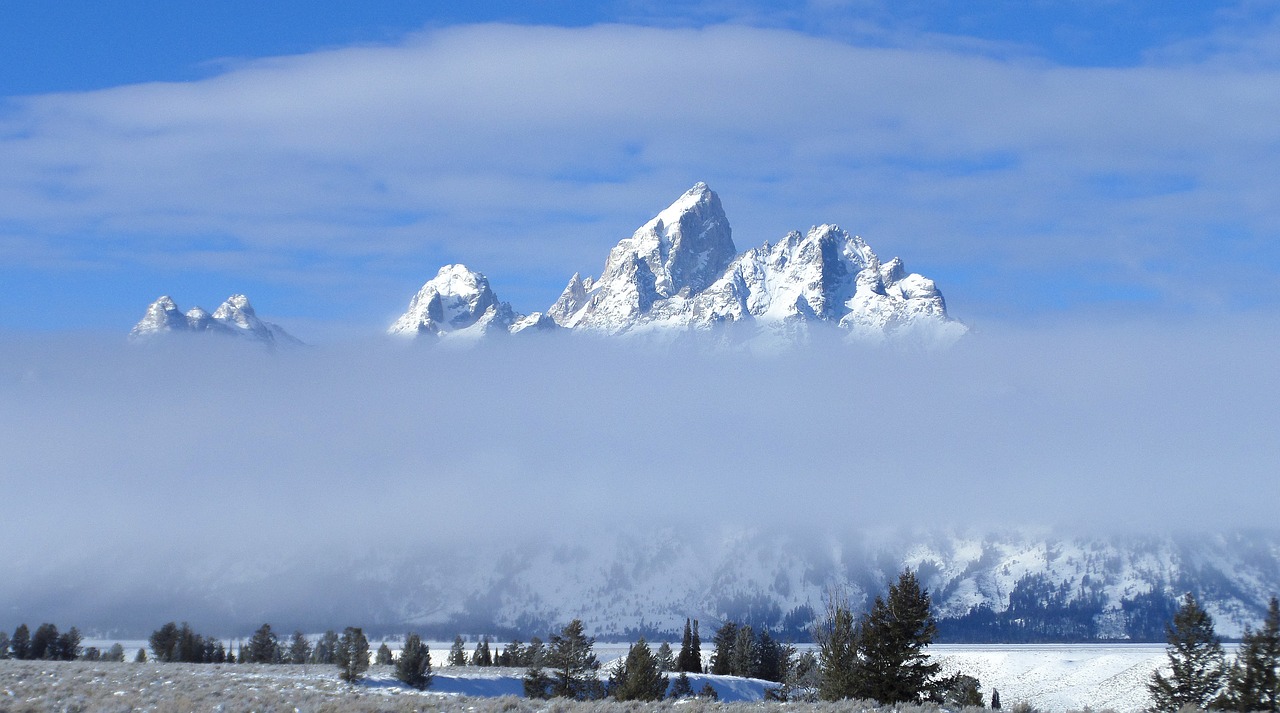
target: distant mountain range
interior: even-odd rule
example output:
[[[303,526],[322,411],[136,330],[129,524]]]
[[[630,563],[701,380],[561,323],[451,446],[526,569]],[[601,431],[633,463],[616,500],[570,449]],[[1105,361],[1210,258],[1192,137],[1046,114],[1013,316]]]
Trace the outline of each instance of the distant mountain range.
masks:
[[[132,340],[146,341],[178,335],[215,335],[252,341],[271,346],[294,346],[303,344],[279,326],[259,319],[246,296],[237,294],[229,297],[212,314],[197,306],[183,313],[169,296],[161,296],[147,308],[146,314],[132,329],[129,336]]]
[[[864,342],[908,341],[928,346],[948,345],[962,336],[968,328],[948,315],[944,298],[932,280],[906,271],[898,257],[883,263],[865,241],[833,225],[821,225],[742,252],[733,243],[730,226],[717,194],[701,182],[611,249],[599,278],[573,275],[560,297],[545,311],[524,315],[496,296],[485,275],[458,264],[445,266],[412,297],[407,310],[387,329],[391,335],[461,340],[497,335],[567,330],[605,335],[647,336],[666,340],[696,333],[734,342],[791,345],[807,342],[815,329],[830,329],[848,340]],[[210,318],[197,308],[183,316],[166,296],[155,302],[132,332],[135,337],[191,331],[247,336],[273,344],[285,343],[285,332],[272,324],[263,329],[217,317],[235,299],[248,306],[244,296],[235,296]]]
[[[1211,535],[1062,537],[1010,531],[987,534],[945,532],[881,537],[862,532],[809,532],[744,529],[691,534],[687,529],[654,527],[586,534],[574,540],[546,540],[515,527],[505,541],[482,537],[454,544],[400,546],[391,539],[376,552],[344,552],[336,548],[284,557],[247,550],[217,561],[191,560],[154,578],[130,566],[130,580],[103,587],[87,573],[83,586],[93,597],[68,597],[65,571],[43,568],[21,573],[22,587],[8,596],[12,611],[42,611],[86,629],[142,633],[168,619],[189,619],[224,632],[251,631],[264,621],[314,632],[355,622],[380,635],[412,630],[446,641],[458,633],[521,638],[543,636],[577,617],[601,640],[677,640],[687,616],[701,620],[704,647],[720,622],[731,620],[769,627],[781,638],[804,642],[832,593],[861,610],[905,567],[915,571],[932,596],[942,641],[1004,642],[1161,641],[1180,597],[1192,591],[1213,615],[1219,635],[1234,637],[1261,620],[1269,597],[1280,592],[1280,532]]]

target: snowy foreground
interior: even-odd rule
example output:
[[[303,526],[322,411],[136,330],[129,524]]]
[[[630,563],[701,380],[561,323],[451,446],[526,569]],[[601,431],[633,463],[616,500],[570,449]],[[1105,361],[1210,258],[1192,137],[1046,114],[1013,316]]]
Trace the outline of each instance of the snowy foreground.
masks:
[[[394,680],[390,667],[374,666],[364,682],[355,688],[341,683],[333,666],[204,665],[71,662],[33,662],[0,660],[0,712],[15,711],[249,710],[350,711],[477,710],[549,710],[547,702],[516,700],[521,695],[523,670],[505,668],[439,667],[429,692],[407,690]],[[1151,672],[1165,660],[1162,645],[939,645],[930,648],[947,672],[959,671],[978,677],[985,697],[998,688],[1006,709],[1023,702],[1043,711],[1096,710],[1138,711],[1147,705],[1145,683]],[[689,675],[695,691],[708,682],[717,690],[723,708],[760,708],[768,682],[719,676]],[[707,707],[703,700],[653,706],[690,711]],[[616,655],[615,645],[603,644],[596,648],[606,668]],[[810,707],[790,704],[788,710]]]

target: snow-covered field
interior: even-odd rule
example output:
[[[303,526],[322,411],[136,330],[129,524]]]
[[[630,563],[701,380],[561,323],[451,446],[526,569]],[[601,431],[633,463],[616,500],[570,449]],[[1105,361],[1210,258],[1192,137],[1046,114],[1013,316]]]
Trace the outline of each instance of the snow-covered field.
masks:
[[[1165,661],[1164,645],[1146,644],[1073,645],[935,645],[928,651],[939,660],[945,673],[959,672],[977,677],[988,702],[992,689],[999,690],[1005,709],[1023,701],[1042,711],[1093,710],[1142,711],[1148,704],[1145,684],[1152,672]],[[478,697],[521,696],[522,669],[451,667],[443,665],[449,642],[431,642],[435,679],[431,692],[436,695]],[[219,669],[229,677],[256,676],[255,671],[290,690],[342,691],[333,666],[241,666],[187,667],[200,676]],[[724,701],[753,701],[762,699],[768,682],[713,676],[692,676],[694,691],[709,681]],[[364,687],[366,694],[409,694],[393,680],[388,667],[374,667]],[[595,649],[603,670],[626,653],[627,644],[599,643]],[[127,641],[122,643],[130,660],[144,641]],[[94,641],[85,644],[107,648],[113,641]],[[146,670],[164,671],[167,667],[148,663]],[[116,664],[129,672],[139,667],[134,664]],[[0,689],[0,710],[4,710],[4,691]],[[397,642],[387,642],[395,650]]]

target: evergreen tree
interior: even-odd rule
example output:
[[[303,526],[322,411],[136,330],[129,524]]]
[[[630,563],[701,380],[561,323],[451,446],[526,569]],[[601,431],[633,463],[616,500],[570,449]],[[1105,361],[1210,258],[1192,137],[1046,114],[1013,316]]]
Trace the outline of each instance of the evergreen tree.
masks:
[[[582,621],[575,619],[557,635],[552,635],[547,652],[547,665],[551,670],[551,694],[556,697],[563,697],[581,700],[594,700],[603,697],[604,692],[596,673],[600,665],[592,650],[595,640],[584,635]]]
[[[785,647],[776,641],[766,628],[762,628],[757,637],[755,644],[755,669],[752,674],[756,678],[777,682],[784,682],[790,658],[794,655],[794,647]]]
[[[367,639],[360,628],[347,627],[338,642],[335,652],[335,662],[340,670],[340,677],[349,683],[355,683],[369,667],[369,647]]]
[[[292,636],[287,658],[290,663],[295,664],[303,664],[307,662],[311,655],[312,651],[312,647],[305,635],[300,631],[295,631]]]
[[[1277,669],[1280,665],[1280,602],[1273,596],[1269,603],[1268,613],[1262,628],[1256,632],[1246,627],[1237,656],[1227,675],[1227,691],[1221,707],[1239,711],[1277,711],[1280,703],[1280,694],[1277,690]]]
[[[10,640],[8,635],[6,632],[0,631],[0,660],[10,658]]]
[[[859,697],[870,698],[884,704],[921,702],[939,668],[938,664],[929,662],[924,650],[932,641],[937,632],[936,621],[932,614],[929,595],[921,589],[914,573],[904,570],[896,583],[890,586],[887,600],[877,597],[870,611],[863,616],[858,639],[858,659]]]
[[[677,667],[679,671],[691,671],[696,672],[700,671],[700,667],[694,668],[692,653],[693,648],[692,643],[692,626],[691,619],[687,617],[682,640],[681,648],[677,658]]]
[[[467,662],[463,639],[460,635],[456,635],[448,657],[448,666],[465,666]]]
[[[271,663],[276,659],[277,637],[272,631],[270,625],[264,623],[252,636],[248,644],[248,663]]]
[[[739,677],[749,677],[753,676],[757,667],[756,635],[750,625],[742,625],[738,629],[736,634],[730,661],[730,674]]]
[[[147,663],[147,657],[145,648],[139,648],[133,662],[138,663]]]
[[[994,710],[1001,710],[1002,707],[1000,697],[998,690],[993,688],[992,692],[990,708]]]
[[[375,655],[375,664],[380,665],[391,665],[394,660],[393,653],[385,641],[382,642]]]
[[[59,636],[56,641],[54,655],[50,657],[57,660],[68,661],[74,660],[81,654],[81,647],[82,637],[77,628],[73,626],[70,629]]]
[[[1219,691],[1224,674],[1224,652],[1213,626],[1212,619],[1189,592],[1171,622],[1166,626],[1167,652],[1171,674],[1168,679],[1159,671],[1154,672],[1148,686],[1153,702],[1151,710],[1174,713],[1186,705],[1205,708]]]
[[[523,690],[525,698],[534,699],[547,699],[551,697],[552,679],[544,671],[539,662],[531,665],[523,679]]]
[[[691,672],[695,672],[699,673],[703,672],[703,666],[700,641],[699,626],[698,620],[693,620],[692,625],[692,647],[690,663],[692,667]]]
[[[664,641],[659,648],[656,657],[658,661],[659,667],[662,672],[674,671],[676,668],[676,662],[674,654],[669,643]]]
[[[429,649],[416,633],[408,633],[405,638],[405,642],[400,657],[395,664],[396,676],[398,680],[415,689],[424,690],[430,686],[432,678]]]
[[[85,647],[79,658],[85,661],[98,662],[101,658],[101,651],[96,647]]]
[[[155,660],[162,662],[169,662],[175,660],[179,635],[179,628],[176,622],[168,622],[152,633],[149,639],[149,643]]]
[[[12,658],[19,660],[27,660],[31,658],[31,654],[30,635],[28,627],[25,623],[19,625],[15,630],[13,635],[10,640],[10,650]]]
[[[733,650],[736,642],[738,625],[731,621],[726,621],[717,631],[713,639],[715,649],[712,655],[710,673],[718,675],[730,675],[732,668],[731,662]]]
[[[535,666],[545,666],[546,647],[539,637],[533,636],[525,652],[525,661],[519,665]]]
[[[665,696],[668,686],[667,678],[662,674],[657,661],[644,639],[640,638],[630,649],[625,661],[618,664],[610,678],[608,690],[610,695],[618,700],[659,701]]]
[[[484,636],[481,641],[477,646],[470,660],[470,665],[475,666],[492,666],[493,663],[488,636]]]
[[[227,659],[227,653],[222,642],[220,641],[215,644],[212,660],[213,663],[218,664],[225,663]]]
[[[494,665],[506,667],[521,666],[528,666],[524,661],[525,652],[522,643],[518,640],[514,640],[502,649],[503,650],[494,656]]]
[[[832,701],[858,697],[860,693],[858,682],[858,633],[855,627],[853,615],[847,604],[833,600],[828,602],[827,615],[824,621],[813,633],[819,648],[819,670],[818,693],[822,700]]]
[[[56,658],[58,653],[57,642],[59,634],[56,625],[49,623],[42,623],[31,637],[31,641],[29,657],[34,660],[42,660]]]
[[[316,643],[311,658],[313,663],[331,665],[337,663],[335,658],[339,639],[337,634],[332,630],[327,630]]]
[[[697,697],[713,701],[718,700],[718,693],[710,682],[705,682],[702,688],[698,692]]]
[[[125,658],[125,653],[121,644],[117,643],[113,643],[112,647],[109,647],[103,656],[103,661],[118,662],[124,662]]]
[[[669,692],[669,698],[673,699],[686,698],[694,696],[691,684],[686,672],[680,671]]]
[[[955,674],[935,681],[929,699],[933,702],[949,708],[983,707],[984,700],[980,690],[980,684],[977,678],[963,674]]]

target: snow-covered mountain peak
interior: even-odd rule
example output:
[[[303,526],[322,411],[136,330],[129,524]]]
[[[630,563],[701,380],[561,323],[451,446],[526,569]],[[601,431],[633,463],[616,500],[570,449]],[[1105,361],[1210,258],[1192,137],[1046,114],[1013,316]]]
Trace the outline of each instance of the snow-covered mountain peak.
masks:
[[[475,338],[495,333],[509,333],[544,330],[555,327],[554,321],[544,315],[536,313],[527,317],[514,311],[508,303],[500,301],[491,288],[487,277],[459,263],[441,267],[436,276],[427,282],[411,300],[407,311],[396,320],[388,330],[388,334],[413,337],[421,335],[448,336],[457,339]]]
[[[907,273],[899,258],[883,263],[863,239],[832,224],[815,225],[803,234],[793,230],[778,241],[737,253],[730,226],[717,194],[700,181],[611,249],[598,280],[575,273],[545,316],[560,327],[609,334],[675,334],[682,331],[709,331],[734,322],[749,326],[735,331],[735,337],[759,335],[763,343],[804,341],[811,324],[844,329],[849,339],[883,341],[903,336],[930,346],[950,344],[968,329],[948,316],[942,296],[930,279]],[[510,329],[522,319],[507,307],[504,312],[484,277],[459,265],[446,266],[413,297],[408,310],[389,330],[391,334],[442,334],[500,322]],[[493,317],[483,318],[491,307],[497,308]]]
[[[234,294],[222,303],[212,315],[202,308],[194,307],[183,314],[169,296],[162,296],[149,306],[144,316],[131,330],[129,338],[148,340],[160,335],[179,333],[212,333],[245,338],[273,347],[277,345],[301,345],[300,341],[275,324],[264,322],[258,318],[247,297],[241,294]]]

